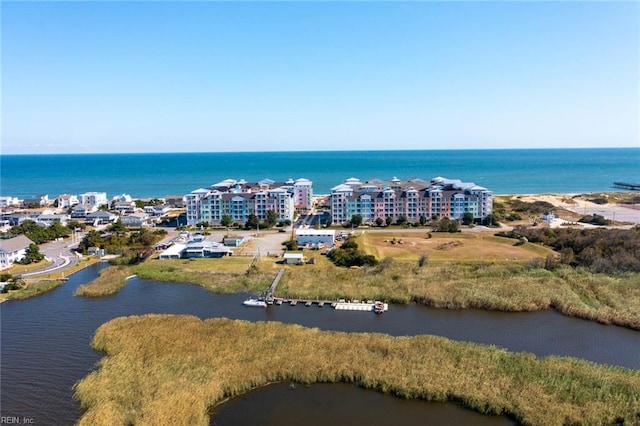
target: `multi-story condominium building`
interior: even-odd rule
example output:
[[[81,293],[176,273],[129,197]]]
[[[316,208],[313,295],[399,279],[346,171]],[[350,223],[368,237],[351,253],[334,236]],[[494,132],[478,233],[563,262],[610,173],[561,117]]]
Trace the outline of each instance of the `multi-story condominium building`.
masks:
[[[80,204],[92,206],[99,206],[108,204],[107,196],[105,192],[88,192],[80,195]]]
[[[268,211],[272,210],[277,214],[278,220],[292,220],[295,208],[307,209],[311,208],[312,192],[312,183],[305,179],[291,180],[284,183],[280,183],[267,179],[255,183],[251,183],[241,180],[226,179],[206,189],[198,189],[186,195],[187,219],[187,225],[194,225],[201,222],[206,222],[214,224],[221,222],[224,216],[230,217],[234,222],[243,223],[253,214],[261,221],[266,220]]]
[[[460,219],[467,213],[471,213],[475,220],[481,220],[492,213],[493,197],[489,190],[471,183],[437,177],[429,181],[414,179],[404,182],[394,177],[391,181],[371,180],[364,183],[355,178],[349,178],[343,183],[331,189],[330,204],[333,221],[337,223],[347,222],[355,215],[360,215],[365,223],[378,219],[395,221],[402,216],[409,222],[418,222],[422,216],[428,220],[441,218]]]

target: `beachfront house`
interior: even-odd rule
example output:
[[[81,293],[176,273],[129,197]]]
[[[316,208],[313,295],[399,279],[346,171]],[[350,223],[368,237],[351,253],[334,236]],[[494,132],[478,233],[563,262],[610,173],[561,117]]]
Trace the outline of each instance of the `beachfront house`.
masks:
[[[49,194],[40,194],[33,197],[29,197],[24,199],[22,204],[26,208],[33,208],[44,207],[48,205],[50,201],[48,195]]]
[[[80,195],[80,203],[83,204],[93,206],[100,206],[109,204],[107,197],[106,192],[88,192]]]
[[[79,200],[77,196],[76,195],[66,194],[61,194],[56,198],[57,206],[58,208],[63,209],[68,209],[74,207],[74,206],[79,204]]]
[[[15,207],[19,206],[21,203],[21,199],[20,201],[17,197],[5,196],[0,196],[0,208]]]
[[[25,257],[27,248],[34,242],[24,235],[20,235],[10,239],[0,240],[0,270],[8,269],[15,263],[21,260]]]

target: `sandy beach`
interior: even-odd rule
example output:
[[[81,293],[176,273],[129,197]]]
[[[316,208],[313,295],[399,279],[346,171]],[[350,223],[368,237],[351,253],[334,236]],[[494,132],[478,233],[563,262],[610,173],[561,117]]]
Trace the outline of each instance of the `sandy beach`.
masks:
[[[552,204],[556,209],[556,215],[559,217],[551,222],[550,226],[559,226],[568,221],[574,222],[576,218],[566,212],[574,213],[576,217],[581,216],[597,214],[615,222],[617,226],[626,227],[633,226],[640,223],[640,204],[629,204],[613,203],[599,204],[592,201],[598,195],[586,194],[530,194],[525,195],[498,196],[498,198],[506,198],[510,197],[519,199],[526,202],[543,201]],[[590,227],[590,225],[584,224],[579,224],[579,226]]]

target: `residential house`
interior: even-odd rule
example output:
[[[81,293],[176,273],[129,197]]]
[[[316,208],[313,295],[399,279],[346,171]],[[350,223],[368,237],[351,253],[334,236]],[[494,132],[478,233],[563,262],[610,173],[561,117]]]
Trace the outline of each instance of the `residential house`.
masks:
[[[109,204],[107,197],[106,192],[88,192],[80,195],[80,203],[83,204],[93,206],[100,206]]]
[[[10,239],[0,240],[0,271],[10,267],[15,263],[21,260],[25,257],[27,248],[34,242],[22,234],[18,236]]]
[[[57,198],[57,207],[61,209],[68,209],[73,207],[79,204],[79,200],[77,196],[76,195],[64,194],[60,194]]]
[[[36,223],[41,226],[47,227],[51,225],[55,222],[58,221],[61,225],[66,226],[70,219],[70,215],[62,214],[40,214],[36,219]]]
[[[184,195],[167,195],[165,198],[165,203],[169,206],[173,208],[184,208],[186,205],[186,200]]]
[[[0,196],[0,208],[15,207],[22,205],[21,204],[21,199],[20,201],[17,197],[5,196]]]
[[[144,212],[152,216],[158,217],[162,217],[166,215],[167,215],[171,208],[167,205],[156,205],[154,206],[145,206],[144,208]]]
[[[112,203],[111,210],[113,210],[121,214],[131,214],[136,212],[136,203],[133,201],[113,201]]]
[[[98,207],[95,205],[90,205],[80,204],[73,207],[71,213],[71,217],[74,218],[85,218],[90,214],[95,212],[98,211]]]
[[[22,203],[24,207],[44,207],[48,205],[49,205],[50,201],[48,195],[49,194],[40,194],[33,197],[25,198]]]
[[[86,223],[93,223],[94,226],[108,224],[116,221],[119,217],[119,215],[106,211],[98,210],[87,215],[85,219]]]
[[[145,227],[151,225],[149,224],[150,216],[146,213],[139,212],[141,213],[135,213],[121,216],[120,219],[125,226],[130,227]]]

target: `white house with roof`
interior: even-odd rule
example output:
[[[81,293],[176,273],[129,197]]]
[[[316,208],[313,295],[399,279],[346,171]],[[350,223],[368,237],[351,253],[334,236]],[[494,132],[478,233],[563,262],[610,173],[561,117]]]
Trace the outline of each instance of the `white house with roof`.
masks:
[[[106,192],[88,192],[80,195],[80,203],[86,205],[99,206],[108,204],[109,202],[107,198]]]
[[[0,240],[0,271],[10,267],[15,263],[21,260],[25,257],[27,248],[34,242],[24,235],[20,235],[10,239]]]
[[[79,200],[77,196],[76,195],[66,194],[60,194],[56,199],[58,208],[65,209],[71,208],[76,205],[79,204]]]
[[[16,207],[20,205],[21,201],[16,197],[6,196],[0,196],[0,208],[12,207]]]
[[[57,221],[65,227],[70,219],[70,215],[62,214],[41,214],[35,220],[37,224],[44,227],[48,227]]]
[[[134,213],[120,216],[120,219],[125,226],[130,227],[145,227],[150,225],[149,221],[150,219],[149,214],[142,212],[138,213]]]

